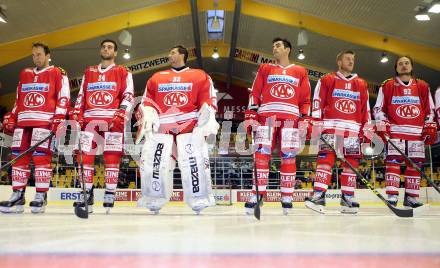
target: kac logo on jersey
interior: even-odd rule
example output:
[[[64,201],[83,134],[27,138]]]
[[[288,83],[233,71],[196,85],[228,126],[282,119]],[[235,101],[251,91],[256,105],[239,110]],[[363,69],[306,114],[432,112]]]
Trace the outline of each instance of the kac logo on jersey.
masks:
[[[270,90],[270,94],[274,97],[282,99],[289,99],[295,96],[295,92],[294,88],[290,85],[286,83],[276,83]]]
[[[188,102],[188,97],[186,94],[179,92],[172,92],[165,95],[164,100],[164,104],[167,106],[173,106],[180,107],[186,105]]]
[[[356,112],[356,105],[354,101],[347,99],[340,99],[335,102],[335,108],[339,111],[346,114],[352,114]]]
[[[420,114],[420,110],[417,106],[413,105],[401,105],[396,109],[396,113],[399,117],[407,119],[410,119],[418,117]]]
[[[41,94],[37,92],[31,92],[27,94],[26,95],[24,99],[24,106],[28,108],[36,108],[44,105],[45,103],[45,97]]]
[[[97,91],[90,95],[89,99],[89,103],[95,106],[102,106],[100,107],[106,106],[112,103],[113,101],[113,97],[109,92],[103,91]]]

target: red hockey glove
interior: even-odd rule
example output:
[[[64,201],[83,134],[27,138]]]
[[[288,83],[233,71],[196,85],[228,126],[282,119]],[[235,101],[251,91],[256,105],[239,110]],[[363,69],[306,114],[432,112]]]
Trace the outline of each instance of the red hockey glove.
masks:
[[[245,111],[245,118],[244,125],[247,133],[250,133],[252,130],[252,126],[259,122],[258,121],[259,117],[257,112],[256,109],[248,109],[246,110]]]
[[[376,134],[385,142],[388,140],[385,138],[390,136],[390,126],[391,126],[388,120],[382,120],[380,121],[376,121]]]
[[[11,112],[7,112],[9,113],[6,113],[3,119],[3,126],[6,132],[10,134],[12,134],[13,133],[16,126],[16,115]]]
[[[302,116],[304,117],[300,117],[298,123],[298,128],[300,132],[300,137],[306,137],[306,140],[310,140],[311,138],[312,129],[315,121],[315,118],[313,118],[309,116]]]
[[[433,122],[425,122],[422,132],[422,139],[425,143],[427,145],[431,145],[437,142],[437,124]]]
[[[121,109],[120,109],[116,111],[113,117],[112,122],[110,126],[110,131],[113,132],[124,132],[124,127],[126,119],[126,114],[125,110]]]
[[[61,127],[60,132],[61,130],[61,129],[66,127],[65,122],[65,115],[57,114],[53,116],[51,126],[51,132],[57,133],[59,127]]]
[[[72,108],[74,109],[69,110],[68,115],[69,120],[73,120],[77,122],[80,128],[84,127],[83,126],[83,113],[80,109]]]
[[[371,141],[375,132],[376,132],[376,127],[373,123],[369,122],[368,122],[364,124],[359,133],[359,135],[361,143],[371,143]]]

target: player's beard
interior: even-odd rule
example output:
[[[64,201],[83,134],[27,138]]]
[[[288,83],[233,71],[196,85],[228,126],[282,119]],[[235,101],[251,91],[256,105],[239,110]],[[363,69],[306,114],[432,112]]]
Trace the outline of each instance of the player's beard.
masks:
[[[114,59],[114,56],[105,56],[101,55],[101,59],[104,60],[110,60]]]
[[[411,72],[403,72],[398,74],[400,75],[398,76],[405,76],[406,75],[411,76]]]

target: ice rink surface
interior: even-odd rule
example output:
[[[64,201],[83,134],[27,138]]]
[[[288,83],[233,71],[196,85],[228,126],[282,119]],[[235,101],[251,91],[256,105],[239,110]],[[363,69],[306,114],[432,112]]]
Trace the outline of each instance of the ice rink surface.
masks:
[[[385,207],[361,208],[359,215],[341,215],[335,206],[328,208],[326,215],[317,214],[305,208],[301,202],[296,206],[288,216],[284,216],[278,204],[265,205],[262,209],[262,217],[260,223],[252,216],[246,216],[241,204],[208,208],[198,216],[181,204],[167,205],[159,215],[151,215],[146,209],[117,205],[108,216],[100,205],[95,205],[95,212],[87,219],[79,219],[73,213],[73,207],[48,205],[45,215],[32,215],[27,207],[24,214],[0,214],[0,267],[64,267],[223,267],[362,267],[440,267],[440,206],[430,206],[424,214],[413,218],[398,218]]]

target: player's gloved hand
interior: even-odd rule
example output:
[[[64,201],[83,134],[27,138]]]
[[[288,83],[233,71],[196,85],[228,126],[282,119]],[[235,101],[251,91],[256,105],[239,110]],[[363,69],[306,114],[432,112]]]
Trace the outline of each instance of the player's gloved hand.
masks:
[[[316,123],[318,120],[314,118],[307,115],[304,116],[300,117],[298,121],[298,125],[299,133],[300,137],[306,137],[306,140],[310,140],[311,138],[312,129],[315,121]]]
[[[247,133],[250,134],[253,128],[251,127],[254,125],[258,124],[259,118],[258,112],[257,111],[257,107],[249,107],[249,109],[245,110],[244,117],[245,118],[244,122],[244,126],[246,130]]]
[[[14,113],[10,112],[7,112],[3,118],[3,126],[4,128],[7,133],[11,134],[13,133],[16,126],[16,117]]]
[[[431,145],[437,142],[437,124],[434,122],[425,122],[422,132],[422,139],[425,143],[427,145]]]
[[[365,123],[360,130],[359,134],[360,142],[363,143],[371,143],[373,136],[376,132],[376,127],[371,121]]]
[[[110,132],[124,132],[125,121],[127,120],[126,111],[122,109],[118,109],[114,114],[112,121],[110,125]]]
[[[376,134],[384,141],[382,142],[386,142],[390,135],[390,126],[391,126],[388,120],[379,120],[381,121],[376,121],[376,125],[375,128]]]
[[[196,126],[193,130],[193,133],[197,133],[202,135],[202,136],[206,137],[212,134],[216,135],[220,126],[216,120],[215,117],[215,112],[216,112],[214,108],[205,103],[204,103],[200,109],[198,121]]]
[[[66,128],[65,121],[65,115],[59,114],[55,114],[52,119],[51,126],[51,132],[57,133],[55,132],[60,131],[61,131]]]
[[[69,120],[73,120],[76,121],[80,129],[84,128],[83,127],[84,122],[83,121],[83,112],[79,109],[73,108],[68,111],[68,116]]]
[[[153,107],[147,106],[140,104],[135,112],[135,116],[137,120],[136,126],[138,127],[138,131],[137,131],[135,143],[138,145],[145,135],[147,140],[152,138],[153,132],[158,132],[160,124],[158,112]]]

